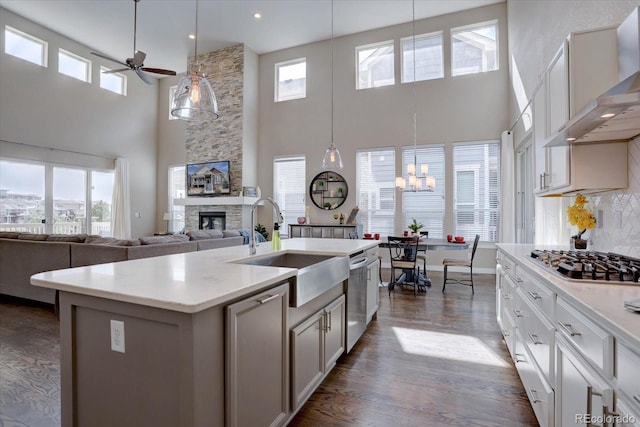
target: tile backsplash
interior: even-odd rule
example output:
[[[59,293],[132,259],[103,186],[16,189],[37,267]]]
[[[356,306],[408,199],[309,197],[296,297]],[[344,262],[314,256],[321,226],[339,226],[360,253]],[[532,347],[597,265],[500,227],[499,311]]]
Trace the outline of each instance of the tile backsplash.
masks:
[[[629,185],[627,189],[613,191],[592,195],[588,197],[591,203],[587,205],[595,214],[602,210],[601,226],[593,231],[592,243],[594,250],[615,252],[638,258],[640,258],[640,137],[629,143],[628,159],[629,175]],[[606,168],[606,159],[602,159],[602,165]]]

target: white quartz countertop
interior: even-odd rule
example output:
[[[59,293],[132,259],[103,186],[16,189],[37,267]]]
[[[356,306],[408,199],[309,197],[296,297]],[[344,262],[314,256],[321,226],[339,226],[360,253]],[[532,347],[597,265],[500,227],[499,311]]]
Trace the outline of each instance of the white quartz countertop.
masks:
[[[600,283],[579,279],[566,279],[555,274],[552,269],[544,267],[530,256],[533,249],[557,249],[561,247],[544,247],[532,245],[512,244],[497,244],[498,247],[517,260],[519,265],[543,278],[553,289],[560,296],[583,311],[597,323],[603,326],[618,337],[640,348],[640,313],[630,311],[624,308],[624,301],[640,299],[640,284],[616,285],[618,284]]]
[[[236,264],[231,261],[249,258],[248,245],[237,246],[134,260],[52,271],[36,274],[31,277],[32,285],[63,291],[189,313],[195,313],[280,283],[296,275],[296,269],[288,268]],[[377,241],[342,239],[297,238],[282,240],[281,251],[272,251],[270,242],[258,244],[256,258],[276,252],[288,252],[338,256],[346,256],[377,246]]]

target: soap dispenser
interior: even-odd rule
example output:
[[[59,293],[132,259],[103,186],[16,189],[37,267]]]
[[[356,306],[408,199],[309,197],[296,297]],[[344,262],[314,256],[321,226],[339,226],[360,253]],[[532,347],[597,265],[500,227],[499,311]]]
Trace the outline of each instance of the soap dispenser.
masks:
[[[281,242],[280,238],[279,225],[278,223],[274,223],[274,228],[272,238],[272,249],[275,250],[280,250],[281,248]]]

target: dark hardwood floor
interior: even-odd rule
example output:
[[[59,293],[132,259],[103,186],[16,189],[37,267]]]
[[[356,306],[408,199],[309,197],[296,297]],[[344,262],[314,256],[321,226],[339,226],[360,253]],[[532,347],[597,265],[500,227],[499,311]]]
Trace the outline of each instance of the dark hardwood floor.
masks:
[[[433,287],[414,298],[412,289],[397,289],[389,298],[386,288],[380,288],[380,313],[350,354],[341,358],[335,368],[291,422],[291,426],[488,426],[529,426],[538,424],[501,336],[495,317],[495,275],[476,275],[476,292],[473,296],[469,287],[450,285],[444,295],[441,291],[442,274],[432,273]],[[51,306],[34,304],[0,296],[0,427],[54,427],[60,425],[59,325]]]

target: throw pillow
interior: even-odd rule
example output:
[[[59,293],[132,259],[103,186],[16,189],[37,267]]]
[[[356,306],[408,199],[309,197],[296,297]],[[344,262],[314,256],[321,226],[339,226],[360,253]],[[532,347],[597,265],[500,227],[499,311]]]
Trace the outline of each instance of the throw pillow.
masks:
[[[224,233],[220,230],[193,230],[186,233],[187,237],[188,235],[191,240],[200,240],[216,238],[222,238]]]
[[[15,232],[0,232],[0,238],[17,239],[20,234],[21,233]]]
[[[21,233],[18,237],[19,240],[40,241],[46,241],[49,235],[45,234],[39,234],[25,233]]]
[[[53,234],[48,236],[47,241],[65,242],[78,243],[83,243],[88,236],[85,234],[68,235],[60,234]]]
[[[234,237],[241,236],[241,233],[237,230],[223,230],[222,233],[223,233],[223,237],[227,238],[228,237]]]

